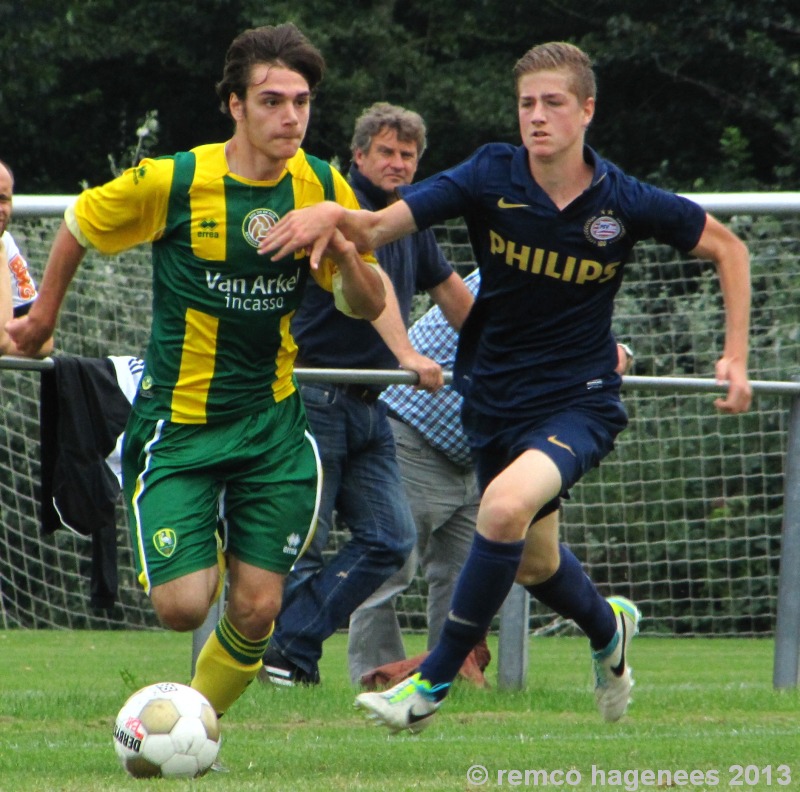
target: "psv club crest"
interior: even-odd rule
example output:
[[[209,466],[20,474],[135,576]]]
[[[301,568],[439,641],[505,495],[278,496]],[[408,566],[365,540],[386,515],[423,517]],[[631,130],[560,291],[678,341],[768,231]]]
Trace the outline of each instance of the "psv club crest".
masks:
[[[590,217],[586,222],[584,226],[584,234],[587,240],[600,247],[604,247],[608,244],[619,240],[626,234],[626,230],[620,221],[610,213]]]

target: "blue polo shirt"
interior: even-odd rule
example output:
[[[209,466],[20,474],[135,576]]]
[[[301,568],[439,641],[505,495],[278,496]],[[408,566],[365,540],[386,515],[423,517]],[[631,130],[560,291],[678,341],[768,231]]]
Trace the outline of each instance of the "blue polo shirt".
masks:
[[[291,329],[299,349],[297,366],[327,368],[396,369],[399,363],[369,321],[347,317],[336,309],[331,295],[309,279],[302,302],[292,320]],[[403,320],[407,323],[413,296],[418,292],[433,288],[448,278],[453,270],[438,247],[432,230],[424,230],[374,250],[376,258],[394,286]],[[374,185],[353,166],[350,170],[348,178],[362,208],[375,211],[387,205],[387,194]],[[376,385],[374,389],[378,391],[383,387]]]
[[[595,168],[592,186],[561,211],[531,176],[526,148],[496,143],[483,146],[460,165],[400,190],[420,229],[456,217],[464,217],[482,280],[476,303],[461,332],[455,370],[455,384],[473,409],[490,416],[537,415],[585,391],[618,387],[621,378],[615,372],[617,353],[611,326],[614,299],[622,281],[624,268],[635,242],[651,238],[686,252],[696,247],[705,225],[706,213],[697,203],[633,179],[586,147],[585,160]]]

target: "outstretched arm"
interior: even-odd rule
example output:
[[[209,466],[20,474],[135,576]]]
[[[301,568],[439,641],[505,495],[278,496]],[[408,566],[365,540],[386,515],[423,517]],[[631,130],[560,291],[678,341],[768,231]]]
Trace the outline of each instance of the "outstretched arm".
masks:
[[[267,234],[258,249],[261,254],[271,254],[273,259],[279,259],[298,250],[310,248],[310,261],[312,268],[317,268],[334,232],[338,228],[348,240],[352,241],[360,252],[366,252],[417,230],[411,211],[405,201],[398,201],[377,212],[362,210],[350,210],[335,202],[326,201],[306,208],[294,210],[286,214]]]
[[[752,389],[748,380],[747,365],[749,346],[749,329],[751,296],[749,254],[747,247],[739,238],[712,216],[707,215],[706,225],[699,241],[691,255],[712,260],[717,267],[725,309],[725,340],[723,354],[716,364],[716,377],[719,382],[727,381],[729,385],[726,397],[715,400],[715,406],[724,413],[736,414],[748,410],[752,399]]]
[[[334,293],[340,292],[346,312],[356,317],[369,320],[375,320],[384,309],[386,301],[383,277],[379,268],[366,262],[358,252],[352,242],[347,239],[335,228],[324,253],[335,261],[339,273],[335,276]]]
[[[85,253],[85,248],[81,246],[67,227],[66,223],[62,221],[52,246],[38,295],[27,315],[8,321],[4,328],[21,354],[28,356],[36,356],[53,334],[61,305],[68,287]]]
[[[446,280],[429,290],[428,293],[432,299],[439,307],[446,320],[456,331],[460,331],[466,318],[470,311],[474,302],[473,294],[465,284],[459,273],[453,272]]]
[[[382,313],[371,323],[396,358],[401,368],[410,371],[416,372],[419,378],[416,388],[432,392],[438,390],[443,384],[443,374],[441,366],[435,361],[419,353],[411,344],[391,280],[384,271],[383,275],[386,291],[386,305]]]

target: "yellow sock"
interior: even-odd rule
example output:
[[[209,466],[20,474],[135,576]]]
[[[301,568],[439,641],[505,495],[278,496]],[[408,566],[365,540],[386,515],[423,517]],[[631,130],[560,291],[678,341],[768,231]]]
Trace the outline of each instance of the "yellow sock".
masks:
[[[239,697],[256,676],[262,665],[261,659],[268,644],[272,631],[261,640],[251,641],[242,636],[228,621],[227,615],[224,615],[210,635],[198,656],[191,685],[206,697],[219,716],[225,713],[228,709]]]

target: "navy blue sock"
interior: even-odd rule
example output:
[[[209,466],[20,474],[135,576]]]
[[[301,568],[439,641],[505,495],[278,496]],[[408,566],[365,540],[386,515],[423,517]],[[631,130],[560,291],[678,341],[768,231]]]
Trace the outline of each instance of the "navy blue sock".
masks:
[[[611,608],[584,571],[579,561],[569,548],[560,544],[560,564],[558,570],[547,580],[540,584],[525,586],[531,595],[563,617],[574,621],[587,636],[593,649],[597,651],[605,648],[613,638],[617,629],[616,619]]]
[[[441,685],[441,698],[447,691],[447,687],[455,678],[461,666],[474,646],[482,639],[512,586],[522,554],[524,542],[503,543],[489,540],[476,533],[469,555],[459,576],[453,596],[450,611],[442,629],[438,643],[420,666],[421,677],[429,681],[434,689]]]

